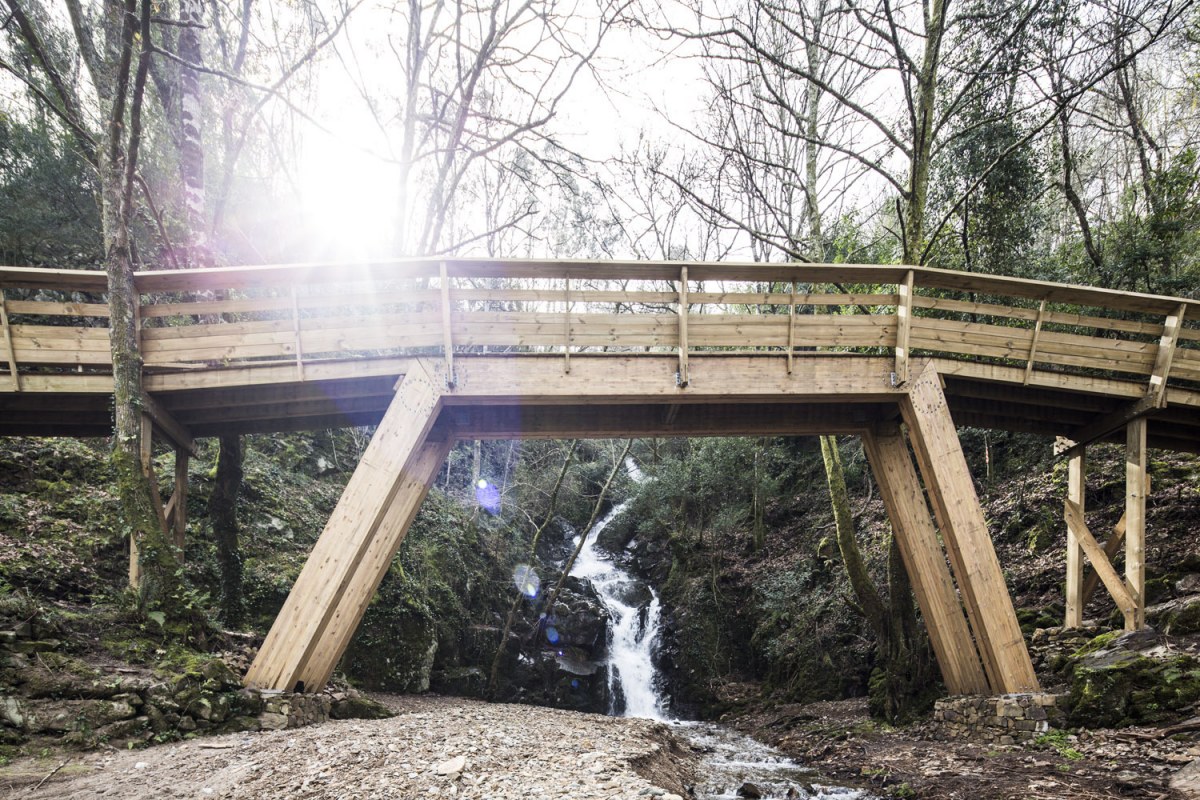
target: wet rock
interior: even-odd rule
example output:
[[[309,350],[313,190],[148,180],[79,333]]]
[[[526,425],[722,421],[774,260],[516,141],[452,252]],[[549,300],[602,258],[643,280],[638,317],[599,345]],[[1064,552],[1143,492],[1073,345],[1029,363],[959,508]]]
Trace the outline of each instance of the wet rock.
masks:
[[[739,788],[736,793],[738,797],[747,798],[747,800],[760,800],[763,796],[762,790],[756,785],[749,782],[744,782]]]
[[[1182,635],[1200,632],[1200,593],[1195,593],[1149,607],[1146,612],[1148,624],[1168,635]]]
[[[360,695],[346,696],[332,703],[330,714],[333,719],[382,719],[393,716],[393,712],[381,703]]]

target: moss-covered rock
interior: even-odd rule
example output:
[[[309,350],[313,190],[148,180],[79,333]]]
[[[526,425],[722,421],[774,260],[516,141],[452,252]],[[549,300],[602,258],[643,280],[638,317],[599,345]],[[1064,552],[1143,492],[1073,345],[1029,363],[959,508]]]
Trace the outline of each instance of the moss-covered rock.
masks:
[[[1126,635],[1105,634],[1078,652],[1070,673],[1070,724],[1083,727],[1115,727],[1163,722],[1177,717],[1200,699],[1200,661],[1189,655],[1161,651],[1153,646],[1153,637],[1140,632]]]
[[[1167,634],[1177,636],[1200,632],[1200,595],[1193,594],[1162,603],[1147,609],[1147,621],[1157,629]]]
[[[335,700],[332,705],[330,714],[333,719],[383,719],[396,715],[389,708],[381,703],[360,695],[349,695]]]

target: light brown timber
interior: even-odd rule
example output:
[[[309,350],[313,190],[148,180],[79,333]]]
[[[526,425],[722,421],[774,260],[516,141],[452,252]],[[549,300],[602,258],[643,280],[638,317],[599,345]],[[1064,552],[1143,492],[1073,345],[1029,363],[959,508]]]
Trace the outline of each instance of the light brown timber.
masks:
[[[21,382],[13,339],[13,334],[10,328],[7,306],[7,302],[4,290],[0,287],[0,327],[2,331],[9,372],[9,380],[14,392],[21,392]]]
[[[1042,300],[1039,307],[1031,342],[1029,352],[1026,358],[1025,376],[1023,384],[1028,385],[1033,370],[1037,352],[1038,341],[1040,337],[1045,315],[1046,301]]]
[[[989,687],[940,543],[906,444],[897,426],[892,425],[877,432],[867,432],[863,437],[864,446],[897,540],[948,691],[953,695],[987,695]]]
[[[913,308],[914,280],[914,272],[910,270],[906,273],[904,281],[897,285],[898,295],[898,302],[896,307],[897,323],[897,337],[895,347],[895,368],[897,385],[903,385],[909,381],[909,358]]]
[[[454,387],[456,380],[454,365],[454,341],[452,333],[452,305],[450,297],[450,280],[445,262],[440,262],[439,268],[441,304],[442,345],[445,364],[445,379],[447,387]]]
[[[1068,525],[1117,606],[1125,617],[1127,629],[1132,625],[1136,614],[1136,602],[1125,583],[1105,555],[1103,547],[1098,543],[1087,527],[1082,510],[1074,502],[1067,500],[1064,504],[1064,515]]]
[[[680,387],[685,388],[689,386],[690,380],[688,358],[689,347],[688,332],[689,305],[688,300],[688,266],[683,266],[680,271],[679,284],[678,311],[678,350],[679,354],[678,381]]]
[[[1166,388],[1178,342],[1180,331],[1188,306],[1181,303],[1176,312],[1166,318],[1150,380],[1149,395],[1157,407],[1164,407],[1166,403]]]
[[[1112,563],[1124,542],[1126,524],[1126,516],[1124,512],[1114,527],[1112,532],[1104,545],[1105,555]],[[1081,598],[1081,607],[1086,608],[1087,604],[1094,593],[1100,582],[1099,575],[1093,570],[1086,574],[1083,583]]]
[[[1126,630],[1140,630],[1145,624],[1145,544],[1147,473],[1147,422],[1144,417],[1130,422],[1127,427],[1126,462],[1126,531],[1125,535],[1126,553],[1125,575],[1127,587],[1135,605],[1132,617],[1126,616]]]
[[[1068,523],[1066,541],[1066,560],[1065,617],[1064,626],[1068,628],[1079,628],[1082,624],[1083,610],[1085,603],[1083,573],[1084,565],[1082,548],[1077,538],[1074,527]],[[1080,448],[1069,460],[1067,500],[1082,511],[1085,507],[1086,485],[1086,449]]]
[[[400,485],[377,531],[368,544],[355,578],[347,587],[333,612],[327,628],[307,662],[303,664],[296,679],[307,687],[319,688],[325,685],[356,631],[369,604],[391,563],[453,443],[450,438],[439,441],[428,441],[422,445],[415,458],[400,477]]]
[[[912,384],[901,405],[922,475],[929,493],[968,613],[992,691],[1002,693],[1038,690],[1038,683],[970,475],[936,370],[928,365]]]
[[[371,578],[364,576],[359,568],[388,513],[405,475],[411,473],[413,464],[440,407],[440,393],[427,371],[417,365],[404,376],[391,403],[246,676],[247,686],[294,691],[349,587]]]

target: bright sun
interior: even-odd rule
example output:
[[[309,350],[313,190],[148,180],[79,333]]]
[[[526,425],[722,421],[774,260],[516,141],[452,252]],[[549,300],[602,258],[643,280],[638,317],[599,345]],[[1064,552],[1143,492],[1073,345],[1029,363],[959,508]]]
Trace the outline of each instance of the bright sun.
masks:
[[[323,132],[310,131],[306,139],[298,177],[300,195],[308,235],[321,251],[320,257],[364,259],[390,254],[393,246],[399,181],[396,169],[391,165]]]

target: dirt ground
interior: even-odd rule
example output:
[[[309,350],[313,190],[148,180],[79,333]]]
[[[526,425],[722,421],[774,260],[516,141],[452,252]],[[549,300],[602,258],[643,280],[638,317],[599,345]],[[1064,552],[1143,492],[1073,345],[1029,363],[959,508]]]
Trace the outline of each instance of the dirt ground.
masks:
[[[642,800],[664,790],[687,798],[698,760],[663,724],[525,706],[490,704],[453,698],[379,696],[399,714],[390,720],[348,720],[299,729],[208,737],[132,751],[50,751],[0,767],[0,798],[256,798],[391,798],[413,800],[426,797],[511,799]],[[895,730],[871,722],[862,699],[779,707],[726,722],[804,762],[828,781],[864,789],[874,795],[942,800],[1090,800],[1094,798],[1180,798],[1167,787],[1171,775],[1200,756],[1196,733],[1164,738],[1151,729],[1086,732],[1035,747],[990,747],[933,740],[928,726]]]
[[[350,800],[445,798],[512,800],[541,797],[580,800],[638,800],[654,793],[681,792],[694,756],[674,748],[664,725],[646,720],[613,718],[527,706],[491,704],[453,698],[379,696],[399,713],[391,719],[334,721],[305,728],[207,737],[131,751],[59,752],[15,762],[0,770],[0,798],[62,799],[252,798],[256,800],[307,798]]]
[[[1163,739],[1152,729],[1086,732],[1039,746],[990,747],[933,740],[928,726],[894,730],[870,721],[864,699],[787,706],[730,720],[731,725],[807,763],[824,775],[886,795],[934,800],[1090,800],[1094,798],[1182,798],[1167,787],[1170,777],[1183,766],[1200,757],[1200,743],[1194,734]]]

